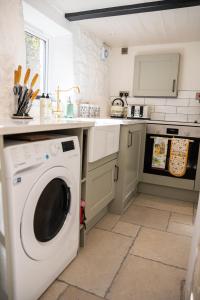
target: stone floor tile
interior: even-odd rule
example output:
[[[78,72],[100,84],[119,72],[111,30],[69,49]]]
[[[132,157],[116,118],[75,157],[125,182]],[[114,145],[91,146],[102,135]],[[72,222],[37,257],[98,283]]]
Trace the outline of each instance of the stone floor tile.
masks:
[[[169,224],[167,231],[172,233],[184,235],[189,236],[191,237],[193,232],[193,226],[191,225],[183,224],[170,221]]]
[[[62,282],[56,281],[46,290],[46,292],[38,299],[41,300],[55,300],[59,298],[59,297],[64,291],[68,286],[68,284]]]
[[[112,231],[116,233],[117,233],[127,236],[135,238],[139,230],[140,226],[124,222],[119,221],[115,226]]]
[[[142,228],[140,231],[138,236],[133,246],[130,251],[130,253],[142,257],[150,259],[155,261],[159,261],[170,265],[182,268],[187,268],[189,252],[190,252],[191,238],[189,237],[179,235],[160,231],[147,228]]]
[[[89,293],[78,288],[71,286],[69,286],[64,293],[63,293],[59,299],[60,300],[102,300],[104,299],[100,297]]]
[[[170,214],[171,213],[167,211],[163,211],[155,209],[142,206],[131,205],[128,209],[120,219],[120,221],[144,226],[162,230],[166,230],[168,223]]]
[[[61,274],[60,279],[68,283],[103,297],[106,291],[110,285],[116,273],[119,268],[121,263],[126,255],[132,243],[132,239],[121,235],[106,231],[97,229],[95,228],[90,231],[87,237],[86,247],[82,249],[77,257],[65,271]]]
[[[193,215],[193,203],[189,201],[184,201],[173,199],[163,197],[159,197],[151,195],[143,194],[141,194],[135,199],[134,204],[136,204],[142,206],[144,206],[154,208],[168,211],[175,212],[183,214]]]
[[[126,259],[120,271],[114,281],[108,294],[106,298],[110,300],[180,300],[180,288],[181,282],[185,276],[185,272],[182,270],[145,259],[129,255]]]
[[[96,225],[95,227],[101,229],[111,231],[118,221],[120,217],[120,215],[118,215],[109,213],[103,217]]]
[[[193,223],[193,219],[192,215],[188,215],[176,213],[172,213],[170,220],[170,221],[174,222],[179,223],[190,225],[194,224]]]

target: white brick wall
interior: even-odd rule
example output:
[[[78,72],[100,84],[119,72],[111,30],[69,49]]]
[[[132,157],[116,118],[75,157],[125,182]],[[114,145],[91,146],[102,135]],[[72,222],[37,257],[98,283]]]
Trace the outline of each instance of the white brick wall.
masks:
[[[8,1],[0,1],[0,39],[1,43],[0,48],[0,118],[6,117],[10,116],[13,112],[14,108],[13,83],[13,74],[14,70],[19,63],[23,65],[25,57],[24,27],[23,22],[22,8],[20,0],[10,0]]]
[[[103,44],[100,40],[93,35],[87,32],[83,32],[78,26],[73,26],[74,48],[74,80],[76,85],[77,83],[80,87],[80,101],[85,102],[94,103],[100,105],[101,109],[101,117],[105,117],[109,114],[110,102],[109,104],[108,75],[108,60],[102,61],[100,57],[101,51]]]

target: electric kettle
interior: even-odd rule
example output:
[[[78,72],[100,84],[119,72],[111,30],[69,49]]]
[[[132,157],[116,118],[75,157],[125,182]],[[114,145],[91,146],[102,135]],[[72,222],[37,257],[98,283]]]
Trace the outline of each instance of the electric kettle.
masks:
[[[123,118],[124,116],[124,101],[120,98],[115,98],[112,103],[110,114],[110,117],[117,118]]]

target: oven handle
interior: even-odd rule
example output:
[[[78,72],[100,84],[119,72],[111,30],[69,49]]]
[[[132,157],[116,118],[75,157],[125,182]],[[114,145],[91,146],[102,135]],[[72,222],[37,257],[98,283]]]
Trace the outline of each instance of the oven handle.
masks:
[[[157,136],[150,136],[150,139],[153,139]],[[192,143],[194,142],[194,140],[190,140],[189,138],[189,142]],[[172,137],[168,138],[167,136],[165,137],[169,139],[167,140],[172,140]],[[176,137],[179,138],[183,138],[181,137]],[[183,139],[185,139],[184,137]]]

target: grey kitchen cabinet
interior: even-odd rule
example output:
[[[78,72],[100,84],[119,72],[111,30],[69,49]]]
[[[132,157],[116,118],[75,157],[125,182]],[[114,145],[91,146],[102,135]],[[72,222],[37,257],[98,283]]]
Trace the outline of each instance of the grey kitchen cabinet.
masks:
[[[117,162],[116,158],[112,160],[105,162],[105,160],[103,159],[93,164],[94,168],[88,171],[87,179],[86,198],[86,211],[87,223],[91,220],[114,199],[115,195],[116,168]]]
[[[137,124],[133,125],[125,125],[121,126],[120,141],[120,149],[118,159],[118,169],[119,167],[118,175],[118,179],[116,185],[116,191],[115,200],[111,204],[110,208],[111,212],[118,213],[122,213],[133,196],[137,190],[137,186],[142,175],[144,154],[145,132],[146,128],[144,124]]]
[[[140,55],[135,57],[134,74],[134,78],[133,95],[140,97],[177,97],[178,87],[178,79],[179,65],[180,55],[177,53],[169,53],[167,54]]]

